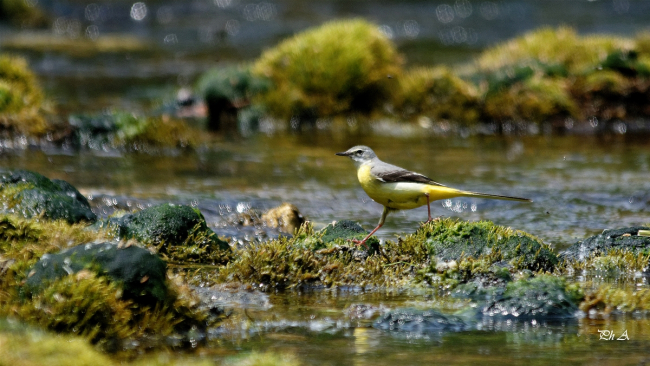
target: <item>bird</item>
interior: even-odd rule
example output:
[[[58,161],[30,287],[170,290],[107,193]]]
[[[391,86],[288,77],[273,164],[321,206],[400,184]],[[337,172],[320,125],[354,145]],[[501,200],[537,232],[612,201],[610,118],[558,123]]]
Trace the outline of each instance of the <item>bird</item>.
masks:
[[[381,161],[372,149],[366,146],[359,145],[351,148],[344,152],[339,152],[335,155],[348,157],[355,163],[357,170],[357,177],[360,184],[368,196],[376,202],[382,204],[384,208],[378,224],[363,240],[351,240],[356,244],[365,246],[365,242],[378,230],[382,227],[388,214],[393,211],[411,209],[427,205],[428,213],[428,222],[432,221],[430,205],[432,201],[457,197],[470,197],[507,200],[526,202],[532,202],[532,199],[467,191],[449,187],[436,182],[424,175]]]

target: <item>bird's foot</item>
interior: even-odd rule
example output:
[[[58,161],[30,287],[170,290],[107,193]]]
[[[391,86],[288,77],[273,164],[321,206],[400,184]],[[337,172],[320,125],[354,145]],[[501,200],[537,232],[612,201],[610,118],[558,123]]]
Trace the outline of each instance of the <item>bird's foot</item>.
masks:
[[[434,218],[430,217],[429,217],[427,221],[423,223],[424,224],[422,225],[427,224],[433,221],[440,221],[443,217],[444,216],[439,216]]]
[[[365,249],[368,249],[366,242],[367,239],[360,240],[356,239],[348,239],[357,246],[363,245]]]

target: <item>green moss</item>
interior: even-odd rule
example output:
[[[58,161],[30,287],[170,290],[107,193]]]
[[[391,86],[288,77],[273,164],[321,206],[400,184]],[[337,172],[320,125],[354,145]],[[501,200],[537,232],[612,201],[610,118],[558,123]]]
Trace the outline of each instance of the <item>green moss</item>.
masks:
[[[150,148],[180,148],[184,149],[191,148],[196,148],[203,143],[207,141],[205,133],[193,127],[181,120],[165,117],[151,117],[146,119],[146,121],[140,132],[119,141],[132,150],[138,151],[143,150],[145,151]]]
[[[388,98],[392,81],[387,79],[387,75],[397,75],[400,71],[400,59],[393,44],[381,33],[377,26],[360,19],[329,22],[317,28],[305,31],[264,52],[254,65],[253,71],[256,75],[270,79],[274,86],[260,96],[260,101],[266,105],[270,114],[285,119],[293,117],[323,117],[356,112],[369,112],[381,106]]]
[[[397,113],[406,118],[411,118],[419,116],[427,116],[436,121],[445,120],[469,124],[477,122],[480,114],[480,106],[477,89],[471,84],[459,78],[448,67],[437,67],[433,68],[417,68],[410,70],[398,79],[399,86],[394,99],[394,106]]]
[[[42,136],[51,128],[42,115],[45,109],[43,94],[34,74],[29,68],[26,61],[22,58],[0,54],[0,131],[4,130],[14,133],[32,136]]]
[[[50,221],[29,220],[5,214],[0,216],[0,253],[4,258],[16,260],[15,270],[23,271],[40,259],[44,254],[57,252],[72,246],[90,242],[100,239],[110,238],[111,234],[104,230],[96,231],[87,230],[85,224],[77,224],[71,225],[62,220]]]
[[[616,71],[608,70],[603,70],[591,73],[577,80],[573,89],[575,94],[584,97],[589,96],[589,94],[597,94],[610,96],[624,96],[629,94],[633,85],[632,81]]]
[[[570,273],[574,273],[578,271],[585,271],[599,274],[600,275],[614,276],[619,277],[627,274],[632,276],[637,272],[641,272],[645,271],[650,261],[650,254],[646,252],[635,252],[623,249],[611,249],[605,254],[595,253],[584,259],[580,260],[567,260],[564,264],[562,270]]]
[[[570,116],[580,118],[579,108],[568,91],[566,80],[558,79],[547,79],[540,77],[531,77],[500,88],[496,88],[485,96],[484,113],[488,118],[496,120],[509,120],[542,122],[554,117]]]
[[[303,225],[293,238],[279,238],[235,251],[232,260],[215,274],[212,268],[200,269],[192,274],[191,283],[226,283],[235,282],[253,285],[268,289],[288,289],[306,285],[319,286],[355,286],[389,288],[415,286],[422,284],[438,287],[452,287],[480,276],[498,281],[511,280],[510,272],[524,269],[541,270],[551,270],[557,262],[557,257],[549,248],[531,235],[498,226],[490,222],[467,223],[447,219],[424,225],[415,233],[393,241],[387,241],[375,251],[365,251],[344,239],[336,239],[326,244],[323,239],[326,232],[314,232],[310,225]],[[474,246],[468,245],[468,238],[475,239]],[[499,263],[505,263],[506,269],[499,268]],[[441,257],[437,262],[433,255]]]
[[[77,145],[95,149],[112,148],[146,152],[157,149],[174,148],[188,149],[197,147],[202,143],[207,141],[205,134],[197,129],[180,120],[164,116],[156,117],[145,117],[122,111],[116,111],[95,116],[75,115],[70,116],[69,121],[73,131],[70,139]]]
[[[506,67],[536,61],[547,65],[560,64],[571,74],[581,74],[597,68],[606,58],[609,54],[620,51],[626,52],[634,49],[634,41],[622,37],[604,36],[579,36],[572,28],[566,27],[552,28],[547,27],[531,32],[486,50],[476,61],[478,69],[482,71],[493,71]]]
[[[595,290],[587,290],[584,300],[580,305],[580,309],[587,312],[593,309],[597,311],[601,311],[608,313],[614,310],[625,312],[646,311],[650,311],[650,289],[645,288],[635,289],[624,289],[608,284],[598,286]]]
[[[497,225],[489,221],[482,221],[474,223],[444,218],[446,219],[435,220],[422,226],[415,235],[419,236],[427,245],[430,255],[438,257],[444,260],[457,260],[470,257],[476,259],[489,258],[492,263],[499,261],[506,261],[516,269],[545,270],[551,270],[558,262],[558,258],[552,250],[539,239],[525,232]]]
[[[0,353],[2,357],[0,365],[29,366],[49,365],[54,366],[65,366],[70,365],[73,359],[75,365],[84,366],[111,366],[115,363],[107,356],[98,351],[83,338],[58,334],[32,329],[24,329],[22,324],[20,329],[12,329],[13,327],[0,324]]]
[[[106,225],[116,230],[116,234],[125,239],[134,238],[146,244],[154,246],[163,258],[178,263],[194,263],[215,264],[224,263],[229,260],[231,250],[229,244],[221,239],[208,227],[202,214],[197,209],[184,205],[161,204],[131,214],[127,214],[119,218],[110,220]]]

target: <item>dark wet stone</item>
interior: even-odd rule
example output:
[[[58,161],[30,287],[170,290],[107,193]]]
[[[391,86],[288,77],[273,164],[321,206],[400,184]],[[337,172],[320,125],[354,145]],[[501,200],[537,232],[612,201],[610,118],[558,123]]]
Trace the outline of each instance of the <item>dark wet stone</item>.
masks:
[[[113,222],[118,225],[120,238],[133,238],[156,245],[178,245],[184,243],[190,235],[205,234],[207,243],[215,246],[221,250],[230,250],[228,243],[219,239],[207,225],[204,217],[198,210],[186,205],[161,204],[130,214],[126,214]]]
[[[453,315],[444,314],[436,310],[421,310],[409,308],[392,310],[380,317],[373,325],[374,328],[401,332],[408,332],[421,333],[447,331],[460,331],[472,329],[476,326],[460,317]]]
[[[634,252],[646,252],[650,251],[650,237],[642,236],[637,235],[639,230],[649,230],[650,228],[642,226],[636,227],[629,227],[617,229],[605,230],[600,234],[588,238],[582,241],[577,242],[560,254],[561,258],[571,260],[582,260],[594,254],[604,255],[610,250],[615,249],[626,250]]]
[[[431,254],[445,261],[458,260],[463,256],[477,258],[482,255],[487,255],[496,250],[500,251],[505,261],[516,263],[518,268],[525,268],[533,270],[551,270],[558,262],[557,255],[537,241],[525,236],[512,236],[498,240],[491,239],[488,227],[491,223],[486,224],[480,223],[465,223],[456,231],[448,230],[438,235],[434,235],[426,240]]]
[[[17,190],[9,197],[5,197],[4,211],[20,215],[26,218],[41,216],[53,220],[63,219],[70,223],[89,222],[96,222],[96,216],[92,211],[87,200],[77,189],[67,182],[56,179],[51,180],[37,173],[24,170],[17,170],[4,173],[0,176],[0,190]]]
[[[43,289],[49,282],[83,270],[89,270],[118,282],[122,285],[124,297],[138,302],[147,304],[163,301],[166,295],[167,289],[165,282],[166,276],[166,263],[146,249],[135,246],[121,247],[117,244],[108,242],[92,243],[79,245],[55,254],[46,254],[29,270],[29,274],[24,286],[25,292],[29,294],[35,293]]]
[[[153,245],[159,252],[175,262],[192,263],[219,264],[227,262],[230,257],[231,249],[228,243],[218,238],[216,234],[208,227],[202,214],[198,210],[186,205],[162,204],[117,218],[113,218],[97,223],[94,228],[107,227],[115,231],[118,236],[123,239],[135,239],[149,245]]]
[[[541,275],[534,278],[516,281],[509,283],[500,295],[501,290],[485,290],[484,295],[492,291],[492,299],[488,299],[487,304],[483,307],[482,312],[485,316],[496,318],[515,319],[523,320],[528,319],[538,319],[545,320],[574,318],[578,309],[578,300],[575,295],[568,292],[563,279],[550,275]]]

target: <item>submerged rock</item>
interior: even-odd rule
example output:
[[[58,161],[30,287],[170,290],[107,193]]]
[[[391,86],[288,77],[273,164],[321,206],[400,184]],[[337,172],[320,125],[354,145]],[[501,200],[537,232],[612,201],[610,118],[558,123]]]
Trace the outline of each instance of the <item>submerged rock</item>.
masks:
[[[643,226],[631,227],[617,229],[605,230],[600,234],[588,238],[582,241],[577,242],[560,254],[563,259],[574,260],[582,260],[594,254],[605,255],[609,251],[614,249],[625,250],[636,252],[646,251],[650,250],[650,237],[638,235],[639,230],[648,230],[650,228]]]
[[[580,294],[569,291],[563,279],[549,275],[541,275],[534,278],[516,281],[507,284],[502,294],[493,297],[482,309],[483,315],[494,318],[500,318],[526,320],[527,319],[549,320],[575,318],[578,307]]]
[[[378,329],[403,332],[426,333],[430,332],[451,331],[455,332],[474,329],[475,325],[458,316],[446,314],[436,310],[422,310],[409,308],[397,309],[389,312],[380,317],[372,326]]]
[[[583,296],[581,292],[566,284],[562,278],[549,275],[541,275],[534,278],[515,281],[502,286],[492,286],[484,287],[476,283],[470,283],[458,286],[451,295],[455,298],[469,298],[473,303],[453,314],[446,314],[436,309],[419,310],[410,308],[393,310],[380,317],[373,325],[375,328],[400,332],[431,333],[446,331],[454,332],[478,329],[493,329],[501,322],[521,322],[533,320],[542,323],[562,320],[575,319],[579,311],[578,304]]]
[[[161,204],[137,212],[113,219],[101,224],[114,228],[120,238],[127,239],[133,238],[148,244],[156,246],[161,254],[166,255],[175,261],[207,263],[223,262],[231,251],[229,244],[219,238],[207,225],[204,217],[198,210],[186,205]]]
[[[149,303],[162,302],[165,298],[167,291],[166,280],[166,263],[146,249],[135,246],[121,246],[115,243],[103,242],[82,244],[55,254],[45,254],[30,270],[24,288],[27,294],[37,293],[45,288],[47,284],[57,279],[86,270],[92,271],[98,275],[107,277],[111,280],[119,282],[122,286],[124,297],[140,303]]]
[[[53,220],[63,219],[70,223],[91,222],[96,221],[96,216],[92,211],[86,198],[74,187],[66,181],[55,179],[51,180],[40,174],[25,170],[17,170],[4,173],[0,176],[0,195],[4,212],[17,214],[25,218],[29,218],[41,216]]]

